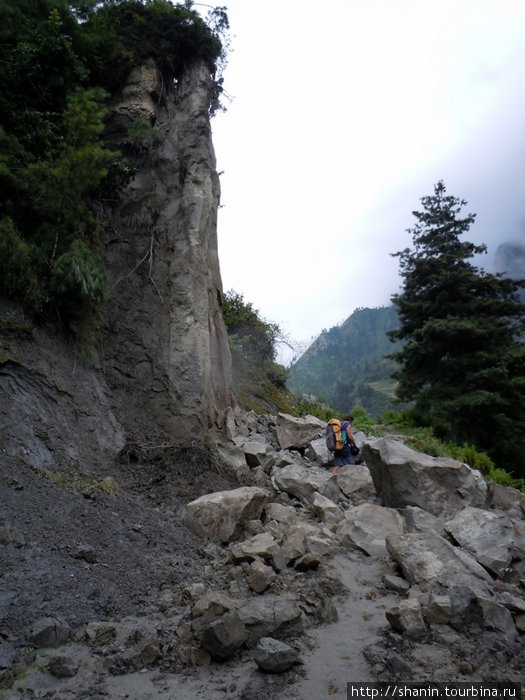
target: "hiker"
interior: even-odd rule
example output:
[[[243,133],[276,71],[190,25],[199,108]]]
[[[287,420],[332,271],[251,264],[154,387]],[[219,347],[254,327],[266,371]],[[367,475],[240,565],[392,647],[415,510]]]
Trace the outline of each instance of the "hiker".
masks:
[[[347,465],[355,465],[355,459],[351,452],[351,445],[356,446],[354,438],[352,433],[351,424],[354,420],[352,415],[349,414],[344,416],[341,426],[341,432],[346,432],[346,440],[342,450],[337,450],[334,452],[333,463],[334,467],[339,467]]]

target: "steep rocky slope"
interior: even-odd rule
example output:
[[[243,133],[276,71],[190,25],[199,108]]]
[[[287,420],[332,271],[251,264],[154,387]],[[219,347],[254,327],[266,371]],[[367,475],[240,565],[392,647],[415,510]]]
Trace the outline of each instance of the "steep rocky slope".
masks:
[[[245,415],[234,439],[190,450],[159,450],[146,461],[138,449],[125,451],[112,463],[106,463],[106,479],[60,479],[52,470],[36,469],[21,458],[4,457],[0,485],[2,491],[0,609],[0,681],[5,697],[92,698],[279,698],[283,694],[303,700],[324,697],[346,698],[346,682],[426,680],[445,682],[519,682],[522,672],[525,601],[523,575],[525,500],[515,491],[501,487],[488,498],[480,476],[462,464],[416,454],[397,441],[356,436],[367,462],[330,474],[318,419]],[[260,642],[269,637],[282,643],[279,673],[265,672]],[[397,473],[398,479],[385,479],[387,472]]]

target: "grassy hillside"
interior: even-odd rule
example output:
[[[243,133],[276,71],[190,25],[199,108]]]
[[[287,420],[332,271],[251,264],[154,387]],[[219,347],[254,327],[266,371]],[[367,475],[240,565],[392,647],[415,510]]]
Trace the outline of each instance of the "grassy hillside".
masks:
[[[386,332],[399,326],[395,308],[392,306],[372,309],[365,308],[356,310],[342,325],[323,332],[301,357],[290,368],[287,383],[288,388],[296,394],[314,394],[339,411],[347,411],[358,405],[363,406],[370,415],[376,418],[385,411],[400,406],[394,403],[395,382],[390,377],[395,368],[395,363],[385,357],[397,347],[386,337]]]

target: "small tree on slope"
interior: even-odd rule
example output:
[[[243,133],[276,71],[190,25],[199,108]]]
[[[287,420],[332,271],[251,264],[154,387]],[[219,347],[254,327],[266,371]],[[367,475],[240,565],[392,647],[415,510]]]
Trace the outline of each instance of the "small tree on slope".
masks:
[[[412,212],[418,222],[408,231],[413,237],[413,248],[392,254],[400,260],[400,273],[403,283],[401,292],[391,297],[399,313],[400,327],[389,333],[390,340],[405,340],[402,349],[392,355],[401,366],[393,376],[398,380],[397,396],[401,401],[414,401],[417,414],[423,423],[433,426],[441,436],[460,442],[469,442],[487,451],[496,463],[519,476],[525,476],[525,350],[523,339],[525,305],[519,302],[517,292],[525,283],[485,272],[468,262],[474,255],[486,252],[486,246],[460,241],[460,236],[468,231],[476,215],[459,216],[466,201],[446,195],[445,185],[441,181],[434,187],[434,195],[421,198],[423,212]]]

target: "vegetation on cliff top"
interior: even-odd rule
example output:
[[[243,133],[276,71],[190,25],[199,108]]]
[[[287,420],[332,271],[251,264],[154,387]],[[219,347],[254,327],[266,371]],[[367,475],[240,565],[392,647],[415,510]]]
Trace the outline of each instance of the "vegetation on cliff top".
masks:
[[[100,229],[97,215],[101,202],[115,199],[132,174],[132,167],[121,154],[108,148],[104,141],[105,103],[110,93],[121,87],[132,67],[152,58],[161,70],[166,86],[179,79],[185,67],[197,59],[205,61],[216,80],[216,100],[221,90],[221,77],[217,74],[224,56],[221,34],[227,29],[227,17],[222,7],[215,10],[207,23],[192,9],[190,2],[178,6],[164,0],[77,0],[71,3],[66,0],[0,0],[0,11],[3,21],[0,30],[0,188],[3,195],[0,204],[0,294],[22,301],[28,311],[61,321],[66,327],[77,330],[99,307],[105,294],[105,276],[98,250]]]

